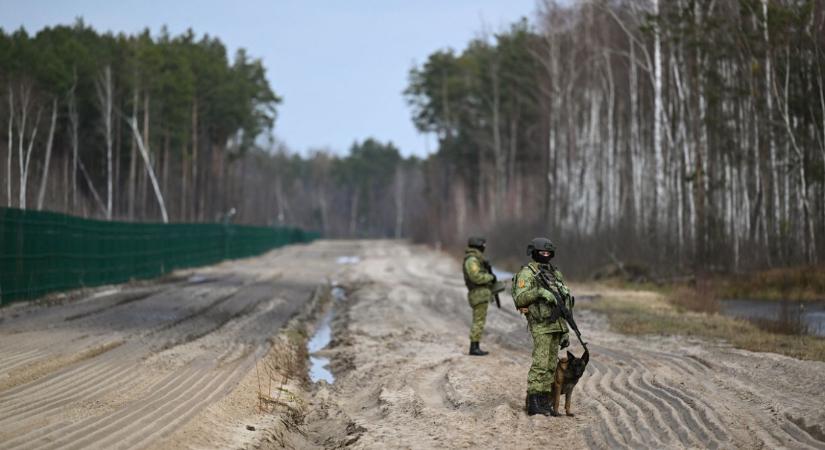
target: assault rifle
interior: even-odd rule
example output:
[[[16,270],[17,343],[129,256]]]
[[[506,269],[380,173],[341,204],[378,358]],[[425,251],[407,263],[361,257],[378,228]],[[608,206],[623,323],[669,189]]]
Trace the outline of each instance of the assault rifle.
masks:
[[[504,289],[503,287],[499,290],[497,290],[498,286],[497,287],[498,282],[497,278],[492,269],[492,267],[489,261],[484,260],[484,266],[487,272],[493,275],[492,290],[495,302],[498,309],[501,309],[501,305],[499,296],[499,292]]]
[[[557,292],[557,288],[553,282],[555,276],[548,272],[541,266],[539,266],[540,269],[537,275],[539,281],[543,286],[546,289],[552,293],[556,300],[556,310],[551,315],[551,317],[562,317],[569,325],[572,328],[583,347],[587,352],[587,345],[582,339],[581,334],[571,312],[567,307],[563,297]]]

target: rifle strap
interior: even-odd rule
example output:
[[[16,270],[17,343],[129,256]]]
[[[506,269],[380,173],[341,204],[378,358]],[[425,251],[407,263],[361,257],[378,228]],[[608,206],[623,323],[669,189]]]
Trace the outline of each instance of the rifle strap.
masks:
[[[550,323],[554,322],[559,319],[562,315],[560,306],[557,304],[553,310],[550,317],[547,319]],[[537,270],[532,267],[528,265],[528,266],[533,273],[536,278],[542,279],[543,273],[540,269]],[[582,346],[588,352],[586,344],[582,339],[579,333],[574,333]],[[549,290],[555,287],[557,290],[557,286],[548,286],[545,287]],[[557,302],[565,300],[556,297]],[[574,328],[572,324],[569,324],[570,328]],[[555,280],[555,276],[551,274],[550,274]],[[567,321],[566,317],[564,321]],[[572,316],[572,311],[570,313]]]

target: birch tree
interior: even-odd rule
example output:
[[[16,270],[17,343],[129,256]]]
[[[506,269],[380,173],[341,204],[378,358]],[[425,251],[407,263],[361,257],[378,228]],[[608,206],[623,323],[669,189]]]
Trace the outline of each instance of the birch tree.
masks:
[[[169,219],[162,193],[158,184],[156,176],[150,159],[148,150],[141,135],[136,116],[133,115],[129,118],[128,123],[132,131],[134,138],[143,160],[146,171],[151,181],[157,203],[160,209],[163,222],[168,223]]]
[[[46,145],[44,165],[43,171],[37,199],[37,209],[42,211],[46,190],[47,184],[49,177],[49,171],[56,127],[57,119],[58,103],[57,98],[54,98],[52,102],[52,111],[48,137]]]
[[[106,151],[107,195],[106,200],[106,220],[112,220],[113,198],[113,162],[112,158],[113,140],[113,128],[112,124],[113,116],[113,83],[111,66],[106,65],[99,79],[96,84],[97,95],[100,108],[102,113]]]

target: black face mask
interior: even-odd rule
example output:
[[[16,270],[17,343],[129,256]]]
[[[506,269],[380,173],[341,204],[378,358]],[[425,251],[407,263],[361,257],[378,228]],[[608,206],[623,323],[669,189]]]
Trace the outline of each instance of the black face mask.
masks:
[[[549,256],[545,257],[540,254],[538,250],[533,250],[532,255],[532,259],[540,264],[548,264],[550,261],[554,256],[554,252],[550,252]]]

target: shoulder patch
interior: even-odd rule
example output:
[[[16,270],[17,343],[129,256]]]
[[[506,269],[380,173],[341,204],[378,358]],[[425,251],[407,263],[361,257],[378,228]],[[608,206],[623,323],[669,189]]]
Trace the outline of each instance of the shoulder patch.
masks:
[[[518,287],[520,288],[524,288],[526,284],[524,278],[520,278],[518,281]]]

